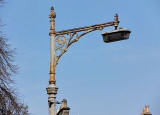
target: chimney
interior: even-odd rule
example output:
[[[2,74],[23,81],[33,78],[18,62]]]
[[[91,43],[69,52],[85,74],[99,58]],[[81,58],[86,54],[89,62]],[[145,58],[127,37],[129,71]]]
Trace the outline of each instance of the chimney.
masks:
[[[58,115],[69,115],[69,111],[70,109],[71,108],[67,107],[67,100],[65,99],[63,99],[62,104],[61,103],[60,109],[57,114]]]
[[[149,111],[149,106],[147,105],[145,105],[144,109],[142,111],[141,115],[152,115]]]

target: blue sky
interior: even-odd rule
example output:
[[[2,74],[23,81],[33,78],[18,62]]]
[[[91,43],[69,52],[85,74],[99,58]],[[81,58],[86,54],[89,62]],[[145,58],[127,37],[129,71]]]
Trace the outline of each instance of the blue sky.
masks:
[[[56,71],[56,78],[59,89],[57,97],[59,101],[65,98],[68,100],[68,105],[71,109],[69,115],[139,115],[145,104],[149,104],[153,115],[160,115],[159,105],[160,107],[160,76],[160,52],[159,54],[160,46],[159,32],[160,22],[159,24],[160,17],[159,13],[160,9],[160,0],[17,0],[11,1],[7,0],[5,4],[0,9],[1,22],[7,25],[2,28],[12,47],[16,49],[15,63],[19,65],[20,68],[18,74],[12,77],[15,79],[17,91],[20,95],[20,99],[29,105],[29,111],[34,115],[48,115],[48,107],[46,89],[49,77],[49,53],[50,47],[49,34],[49,12],[52,5],[55,7],[55,11],[57,15],[56,20],[56,30],[60,30],[112,21],[115,13],[118,13],[120,18],[120,27],[124,27],[129,28],[132,32],[129,40],[122,41],[106,44],[102,41],[101,33],[113,29],[112,27],[106,29],[102,31],[96,31],[88,34],[80,39],[81,40],[70,47],[67,53],[61,58]]]

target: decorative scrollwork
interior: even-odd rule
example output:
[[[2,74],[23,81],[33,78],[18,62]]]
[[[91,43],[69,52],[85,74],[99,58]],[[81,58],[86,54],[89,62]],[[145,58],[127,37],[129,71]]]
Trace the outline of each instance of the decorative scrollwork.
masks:
[[[92,29],[88,30],[84,32],[79,35],[77,34],[79,33],[74,32],[76,33],[70,33],[61,35],[57,35],[56,42],[56,52],[57,50],[56,55],[57,53],[56,59],[56,63],[55,67],[58,63],[58,61],[62,55],[66,52],[69,47],[70,46],[74,43],[78,41],[80,38],[81,37],[90,32],[94,31],[96,29]]]
[[[62,36],[58,36],[55,40],[56,40],[56,50],[62,50],[65,45],[67,41],[66,42],[66,37],[64,35],[60,35]]]

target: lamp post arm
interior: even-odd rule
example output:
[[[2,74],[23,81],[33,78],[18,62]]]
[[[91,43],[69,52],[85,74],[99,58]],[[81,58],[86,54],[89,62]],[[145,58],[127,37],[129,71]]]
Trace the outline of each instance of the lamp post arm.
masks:
[[[55,33],[56,37],[58,35],[62,35],[72,33],[85,31],[93,29],[96,30],[103,29],[105,27],[112,26],[116,25],[114,24],[118,22],[112,21],[110,22],[103,23],[101,24],[97,24],[89,26],[87,26],[76,28],[65,30],[60,31],[56,31]]]
[[[115,13],[114,20],[114,21],[102,23],[101,24],[97,24],[89,26],[87,26],[76,28],[65,30],[59,31],[55,31],[55,33],[54,33],[56,37],[55,39],[56,43],[56,52],[58,52],[56,58],[54,67],[56,67],[56,64],[57,66],[59,60],[64,53],[68,51],[67,50],[69,47],[70,46],[74,43],[78,41],[82,36],[86,35],[86,34],[96,30],[101,30],[105,28],[105,27],[114,26],[116,30],[117,28],[119,23],[118,19],[118,15],[116,14]],[[84,32],[79,35],[78,34],[78,33],[80,32]],[[76,36],[74,39],[73,37],[76,35]]]
[[[90,29],[92,30],[87,30],[87,31],[83,33],[78,36],[78,33],[76,37],[76,38],[71,41],[68,45],[69,46],[75,42],[77,42],[80,38],[81,37],[85,35],[90,32],[94,31],[94,29]]]

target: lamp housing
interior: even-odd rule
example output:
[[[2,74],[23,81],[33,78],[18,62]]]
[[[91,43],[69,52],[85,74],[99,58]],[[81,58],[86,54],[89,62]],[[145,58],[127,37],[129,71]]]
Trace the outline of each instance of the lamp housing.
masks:
[[[103,31],[102,35],[104,42],[109,43],[109,42],[113,42],[123,40],[129,39],[129,38],[131,31],[129,29],[121,28],[117,30],[115,30],[104,32]]]

